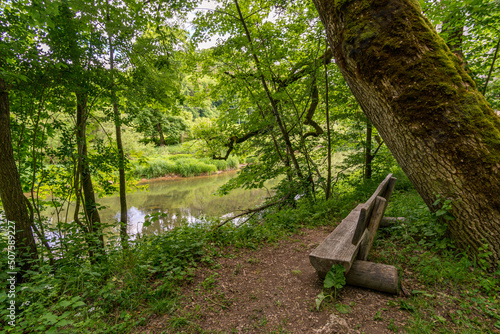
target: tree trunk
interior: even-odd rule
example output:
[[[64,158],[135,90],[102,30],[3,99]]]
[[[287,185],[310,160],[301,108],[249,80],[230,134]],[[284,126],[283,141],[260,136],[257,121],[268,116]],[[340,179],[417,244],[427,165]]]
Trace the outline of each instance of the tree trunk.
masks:
[[[26,200],[23,193],[19,174],[15,163],[12,145],[10,122],[10,110],[8,93],[5,81],[0,76],[0,195],[5,213],[5,218],[10,222],[14,222],[15,226],[15,242],[13,245],[17,255],[16,259],[16,263],[21,269],[17,274],[18,281],[26,281],[26,271],[31,269],[33,261],[38,259],[38,255],[36,246],[31,227],[32,223],[28,210]],[[9,268],[10,273],[16,271]]]
[[[159,134],[160,140],[160,145],[161,147],[165,146],[165,142],[163,133],[161,124],[159,123],[157,123],[156,127]]]
[[[331,137],[330,119],[329,100],[329,85],[327,63],[325,59],[324,64],[325,88],[325,108],[327,131],[327,177],[326,184],[325,199],[328,200],[331,194],[332,174],[332,161],[331,156],[332,152]]]
[[[367,179],[371,179],[372,175],[372,162],[373,158],[372,151],[372,125],[368,119],[366,125],[367,126],[366,131],[365,155],[365,159],[364,178]]]
[[[104,241],[99,213],[97,207],[95,197],[87,155],[86,124],[88,114],[87,107],[87,96],[83,93],[76,93],[77,99],[77,142],[79,159],[81,159],[80,168],[80,176],[83,193],[84,210],[88,225],[88,229],[91,233],[92,244],[89,245],[94,253],[96,258],[90,260],[102,260],[104,256]]]
[[[452,214],[456,219],[448,222],[449,230],[457,245],[473,254],[478,255],[483,245],[488,244],[489,260],[492,265],[497,265],[500,258],[500,121],[456,58],[436,32],[428,20],[424,18],[417,0],[393,0],[353,1],[314,0],[334,52],[335,59],[358,102],[430,209],[438,198],[452,200]]]
[[[127,221],[128,221],[127,212],[126,187],[125,172],[125,161],[121,133],[121,127],[120,112],[119,112],[114,79],[114,51],[112,41],[112,35],[109,36],[110,58],[111,84],[111,93],[114,116],[115,130],[117,145],[119,164],[119,187],[120,209],[120,236],[122,248],[127,250],[128,246]]]
[[[259,59],[255,52],[252,38],[247,26],[239,5],[237,0],[234,0],[235,5],[239,15],[239,19],[243,26],[249,43],[251,54],[254,59],[255,65],[257,69],[260,79],[263,88],[270,103],[273,114],[277,124],[281,132],[286,146],[287,154],[291,159],[295,168],[297,175],[300,179],[304,178],[301,171],[300,167],[290,140],[289,132],[287,131],[283,122],[280,115],[276,101],[272,96],[262,71]]]

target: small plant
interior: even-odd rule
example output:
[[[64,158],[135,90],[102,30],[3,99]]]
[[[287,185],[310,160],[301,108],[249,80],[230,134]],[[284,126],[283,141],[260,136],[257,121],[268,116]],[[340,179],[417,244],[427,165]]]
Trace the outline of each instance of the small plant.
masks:
[[[214,288],[216,283],[216,279],[218,278],[218,274],[216,273],[212,275],[211,275],[202,282],[202,285],[205,290],[210,290]]]
[[[233,276],[235,276],[239,274],[241,270],[241,265],[239,262],[235,267],[234,271],[233,272]]]
[[[344,277],[345,268],[341,265],[337,264],[333,265],[329,272],[326,275],[323,286],[323,290],[317,297],[315,301],[318,312],[322,303],[325,299],[330,298],[332,301],[336,299],[338,292],[342,289],[345,284],[345,275]]]
[[[343,314],[347,314],[351,312],[352,312],[352,307],[349,305],[338,303],[334,305],[336,306],[335,307],[339,313]]]
[[[456,218],[451,214],[452,208],[452,200],[448,199],[444,200],[444,202],[442,202],[442,198],[438,195],[436,200],[433,204],[433,206],[437,207],[441,204],[440,208],[434,213],[435,217],[438,218],[443,219],[446,221],[455,220]]]
[[[390,322],[388,326],[386,327],[390,330],[396,333],[398,332],[398,328],[397,325],[394,324],[394,320],[392,319],[390,319]]]

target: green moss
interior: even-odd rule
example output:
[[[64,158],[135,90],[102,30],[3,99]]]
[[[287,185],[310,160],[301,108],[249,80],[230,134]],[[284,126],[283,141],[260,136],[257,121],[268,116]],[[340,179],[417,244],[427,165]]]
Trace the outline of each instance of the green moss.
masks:
[[[479,133],[484,146],[483,152],[473,153],[490,163],[498,163],[500,159],[500,118],[496,116],[482,95],[475,90],[476,85],[463,67],[461,62],[450,50],[443,39],[436,32],[428,20],[421,16],[418,1],[414,1],[404,8],[391,1],[383,0],[372,0],[368,6],[364,0],[351,3],[342,9],[342,16],[345,23],[343,32],[344,40],[342,47],[346,58],[352,58],[357,65],[356,71],[362,73],[371,82],[380,88],[381,82],[396,82],[399,87],[407,87],[393,102],[396,113],[411,124],[429,124],[421,130],[424,135],[437,136],[437,129],[446,129],[446,141],[452,144],[453,140],[459,140],[471,133]],[[344,6],[348,1],[335,1],[336,6]]]
[[[337,10],[339,10],[351,0],[334,0],[334,8]]]

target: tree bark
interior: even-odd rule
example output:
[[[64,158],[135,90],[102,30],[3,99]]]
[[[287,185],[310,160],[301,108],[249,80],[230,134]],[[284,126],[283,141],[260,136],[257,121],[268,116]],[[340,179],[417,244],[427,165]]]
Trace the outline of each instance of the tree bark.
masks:
[[[160,140],[160,145],[161,147],[165,146],[165,142],[163,133],[161,124],[159,123],[157,123],[156,127],[159,134]]]
[[[5,218],[10,222],[14,222],[15,226],[15,241],[14,246],[17,254],[16,263],[21,268],[17,275],[17,281],[26,281],[26,272],[32,268],[32,262],[38,259],[38,255],[36,246],[31,227],[32,224],[21,185],[20,178],[15,162],[12,145],[10,121],[10,108],[7,88],[4,79],[0,76],[0,195],[5,213]]]
[[[429,207],[435,209],[432,204],[439,198],[452,200],[452,214],[456,219],[448,222],[449,230],[457,245],[472,254],[477,255],[482,252],[481,247],[487,243],[491,254],[488,259],[494,267],[500,259],[500,119],[477,90],[474,83],[445,43],[438,35],[428,20],[422,16],[420,7],[417,0],[380,0],[366,1],[314,0],[327,34],[336,61],[352,91],[371,123],[375,126],[401,167]]]
[[[100,217],[97,207],[91,176],[87,155],[86,123],[88,118],[87,101],[87,97],[85,93],[76,93],[77,101],[77,143],[80,162],[80,173],[81,187],[83,191],[83,196],[82,200],[84,205],[84,210],[88,226],[88,230],[91,234],[90,240],[92,240],[90,245],[92,254],[96,257],[90,261],[101,260],[104,258],[104,241]]]
[[[123,249],[128,249],[128,244],[127,223],[128,219],[127,214],[126,186],[125,173],[125,160],[121,135],[121,124],[120,113],[118,107],[118,100],[116,95],[116,91],[114,79],[114,51],[112,41],[112,35],[109,36],[110,58],[111,88],[111,93],[114,117],[115,129],[119,163],[119,188],[120,210],[120,234],[121,244]]]
[[[367,179],[371,179],[372,175],[372,162],[373,158],[372,151],[372,125],[369,120],[368,120],[366,124],[366,133],[365,154],[365,159],[364,178]]]
[[[328,200],[331,194],[332,176],[332,161],[331,156],[332,152],[331,147],[332,149],[331,138],[330,118],[329,101],[329,85],[327,64],[325,60],[323,64],[324,65],[325,87],[325,112],[326,116],[327,136],[327,175],[325,195],[325,199]]]

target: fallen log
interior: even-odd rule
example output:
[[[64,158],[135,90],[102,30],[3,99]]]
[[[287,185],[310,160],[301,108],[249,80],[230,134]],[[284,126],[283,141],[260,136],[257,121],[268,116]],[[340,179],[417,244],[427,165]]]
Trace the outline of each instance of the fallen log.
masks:
[[[366,288],[393,294],[398,294],[399,284],[398,275],[396,267],[384,264],[358,260],[352,264],[350,271],[346,275],[346,283],[350,285]]]
[[[383,217],[380,223],[379,227],[388,227],[393,225],[397,223],[405,222],[407,218],[403,217]]]

